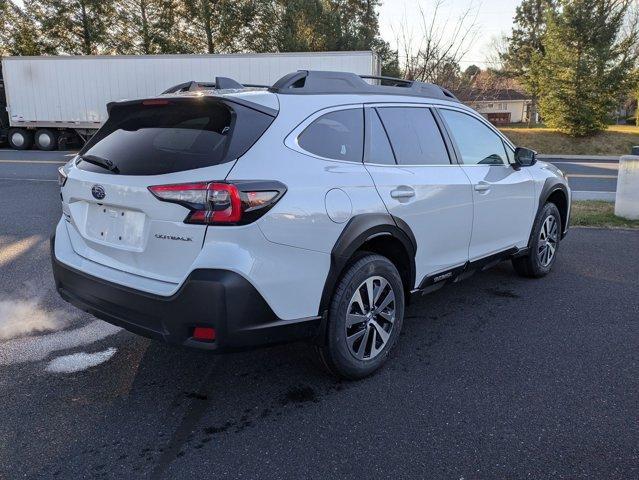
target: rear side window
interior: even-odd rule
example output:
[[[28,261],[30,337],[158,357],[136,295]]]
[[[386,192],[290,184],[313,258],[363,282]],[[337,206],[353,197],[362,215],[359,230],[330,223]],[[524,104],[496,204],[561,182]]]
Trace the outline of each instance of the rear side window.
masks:
[[[325,158],[353,162],[362,162],[363,150],[363,133],[364,125],[362,108],[335,111],[325,114],[314,121],[298,136],[298,143],[301,148],[312,154]]]
[[[430,110],[426,108],[412,107],[385,107],[377,109],[383,122],[390,139],[397,163],[401,165],[449,165],[450,161],[447,150],[440,131]]]
[[[504,165],[506,162],[506,152],[503,141],[499,136],[483,123],[470,115],[457,111],[445,109],[441,109],[440,112],[448,126],[461,154],[463,163],[470,165]]]
[[[396,164],[393,152],[390,145],[387,135],[378,115],[374,109],[370,109],[370,136],[369,134],[367,157],[366,162],[371,164],[394,165]]]
[[[81,151],[80,168],[101,173],[117,173],[125,175],[153,175],[170,173],[212,166],[234,160],[244,154],[264,132],[273,121],[273,117],[248,107],[230,102],[223,102],[213,98],[153,100],[145,103],[116,106],[112,109],[108,120]]]

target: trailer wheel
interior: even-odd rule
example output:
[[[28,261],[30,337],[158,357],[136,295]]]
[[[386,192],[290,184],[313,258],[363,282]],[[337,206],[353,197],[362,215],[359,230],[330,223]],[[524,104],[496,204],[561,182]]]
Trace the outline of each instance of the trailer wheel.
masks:
[[[39,150],[48,151],[56,150],[58,146],[58,135],[56,131],[48,129],[38,129],[35,134],[35,145]]]
[[[30,149],[33,144],[33,132],[22,128],[11,128],[8,135],[9,145],[13,148],[19,150],[26,150]]]

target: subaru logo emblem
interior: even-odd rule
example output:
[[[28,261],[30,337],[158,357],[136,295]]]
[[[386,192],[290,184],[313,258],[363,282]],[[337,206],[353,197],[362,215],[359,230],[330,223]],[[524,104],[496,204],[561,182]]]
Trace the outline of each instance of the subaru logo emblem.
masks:
[[[97,184],[92,187],[91,192],[94,198],[98,200],[101,200],[105,198],[106,194],[103,186]]]

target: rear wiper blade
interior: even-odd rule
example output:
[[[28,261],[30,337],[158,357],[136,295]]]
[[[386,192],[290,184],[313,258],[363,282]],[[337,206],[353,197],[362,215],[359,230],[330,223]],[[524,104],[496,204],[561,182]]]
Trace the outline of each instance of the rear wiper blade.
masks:
[[[114,173],[118,174],[119,170],[117,166],[111,160],[101,157],[94,155],[81,155],[80,159],[101,167],[106,169]]]

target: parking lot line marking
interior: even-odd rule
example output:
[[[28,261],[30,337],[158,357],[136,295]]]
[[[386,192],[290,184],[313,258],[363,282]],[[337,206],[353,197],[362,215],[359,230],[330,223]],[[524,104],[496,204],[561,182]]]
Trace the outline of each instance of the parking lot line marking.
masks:
[[[0,177],[0,180],[18,180],[23,181],[44,182],[58,182],[58,180],[50,179],[36,179],[32,178],[4,177]]]
[[[32,163],[41,164],[63,164],[67,162],[65,161],[59,161],[61,160],[55,161],[53,160],[49,161],[43,160],[39,161],[33,160],[0,160],[0,163],[24,163],[28,164]]]
[[[617,175],[608,175],[586,174],[571,174],[567,173],[565,177],[572,178],[591,178],[610,179],[614,179],[618,178]]]

